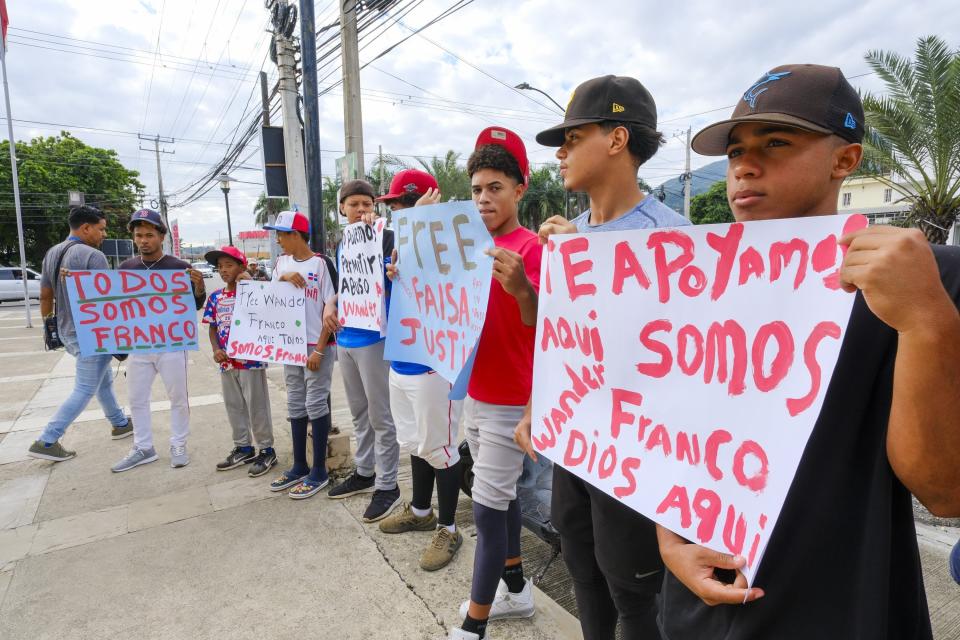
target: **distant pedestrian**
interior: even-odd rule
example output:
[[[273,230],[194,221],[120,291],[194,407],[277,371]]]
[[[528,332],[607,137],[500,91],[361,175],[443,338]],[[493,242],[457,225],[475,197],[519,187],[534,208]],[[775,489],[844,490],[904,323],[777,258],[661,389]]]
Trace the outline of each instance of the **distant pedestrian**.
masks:
[[[94,208],[84,206],[71,209],[68,218],[71,233],[66,240],[52,247],[44,257],[41,278],[41,315],[46,318],[56,314],[57,331],[66,351],[76,358],[76,374],[73,392],[63,403],[27,453],[31,457],[58,462],[74,457],[77,453],[63,447],[59,441],[68,427],[87,406],[92,397],[96,395],[105,416],[113,427],[111,435],[113,439],[125,438],[133,433],[133,421],[124,415],[113,390],[110,366],[112,356],[108,354],[80,356],[77,334],[65,285],[60,274],[60,270],[104,270],[110,268],[105,255],[98,249],[106,235],[106,218],[104,213]]]

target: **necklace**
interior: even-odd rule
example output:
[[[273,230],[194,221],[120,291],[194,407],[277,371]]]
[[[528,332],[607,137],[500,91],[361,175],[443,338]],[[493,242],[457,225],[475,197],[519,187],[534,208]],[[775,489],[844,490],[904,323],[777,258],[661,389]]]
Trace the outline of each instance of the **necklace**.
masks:
[[[141,254],[140,259],[141,263],[145,270],[151,270],[161,259],[162,261],[162,256],[159,260],[154,261],[148,266]]]

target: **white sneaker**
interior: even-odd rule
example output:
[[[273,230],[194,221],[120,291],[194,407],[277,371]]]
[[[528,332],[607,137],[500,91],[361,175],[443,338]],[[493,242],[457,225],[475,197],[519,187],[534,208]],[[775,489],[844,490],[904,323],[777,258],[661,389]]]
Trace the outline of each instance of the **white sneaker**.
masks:
[[[459,627],[451,628],[448,636],[448,640],[480,640],[480,636],[475,633],[465,631]],[[484,640],[492,640],[489,631],[484,635]]]
[[[171,467],[176,468],[187,466],[190,461],[189,456],[187,452],[186,445],[179,446],[170,446]]]
[[[533,598],[532,583],[530,579],[525,578],[525,585],[521,592],[516,594],[510,593],[504,581],[500,580],[488,619],[491,621],[500,619],[531,618],[535,613]],[[459,612],[461,617],[465,617],[468,611],[469,600],[462,602]]]

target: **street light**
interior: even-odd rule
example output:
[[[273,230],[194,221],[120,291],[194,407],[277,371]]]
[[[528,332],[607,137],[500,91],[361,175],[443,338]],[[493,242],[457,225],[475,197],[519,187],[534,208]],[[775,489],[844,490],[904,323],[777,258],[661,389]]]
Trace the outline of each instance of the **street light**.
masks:
[[[235,179],[225,173],[221,173],[216,179],[219,181],[221,189],[224,193],[228,230],[229,245],[233,246],[232,230],[231,226],[229,204],[228,194],[230,189],[230,182]]]
[[[527,90],[531,90],[540,93],[550,100],[554,104],[559,108],[561,112],[565,112],[565,109],[558,103],[548,94],[541,90],[531,86],[525,82],[515,86],[516,89]]]

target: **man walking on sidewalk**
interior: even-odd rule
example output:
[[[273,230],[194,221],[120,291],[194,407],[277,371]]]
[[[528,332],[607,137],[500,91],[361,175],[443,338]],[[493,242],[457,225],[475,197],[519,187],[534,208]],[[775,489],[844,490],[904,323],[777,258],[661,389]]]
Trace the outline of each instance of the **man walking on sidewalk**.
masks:
[[[70,235],[67,239],[51,248],[44,257],[41,280],[41,315],[46,318],[56,313],[58,334],[67,352],[76,358],[76,373],[74,389],[46,426],[39,439],[32,444],[28,452],[30,457],[60,462],[76,456],[76,452],[64,448],[59,441],[68,427],[87,406],[92,397],[96,395],[106,418],[113,424],[112,437],[118,439],[131,435],[133,431],[132,421],[125,416],[114,394],[110,369],[111,355],[105,354],[84,357],[80,355],[77,334],[66,291],[59,273],[60,269],[74,270],[109,269],[107,259],[99,248],[106,234],[106,221],[104,213],[95,208],[83,206],[72,208],[69,214]]]

